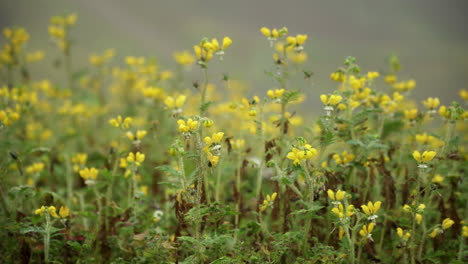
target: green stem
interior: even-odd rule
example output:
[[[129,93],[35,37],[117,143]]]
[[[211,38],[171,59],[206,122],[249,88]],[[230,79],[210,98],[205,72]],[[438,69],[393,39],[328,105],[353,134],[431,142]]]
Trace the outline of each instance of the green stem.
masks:
[[[206,107],[204,106],[206,102],[206,95],[208,84],[208,69],[206,65],[204,68],[204,83],[202,89],[201,97],[200,114],[202,117],[204,116],[206,111]]]
[[[236,177],[237,200],[236,209],[237,214],[235,216],[235,225],[236,231],[235,235],[235,239],[236,241],[238,236],[239,230],[239,223],[241,204],[241,200],[240,196],[241,192],[241,176],[240,172],[242,164],[241,158],[241,154],[239,152],[238,154],[238,159],[237,164],[238,164],[237,168]]]
[[[45,212],[46,223],[44,239],[44,251],[45,263],[48,263],[49,261],[50,242],[51,225],[50,216],[49,211]]]

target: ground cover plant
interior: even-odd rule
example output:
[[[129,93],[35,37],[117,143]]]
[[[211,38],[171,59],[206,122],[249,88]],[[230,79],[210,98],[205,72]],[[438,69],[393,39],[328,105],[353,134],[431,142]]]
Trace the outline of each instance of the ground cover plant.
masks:
[[[79,70],[73,68],[73,50],[80,40],[72,32],[78,18],[74,13],[51,18],[48,30],[59,60],[51,71],[59,71],[64,77],[61,81],[33,76],[29,70],[31,63],[40,63],[45,54],[28,47],[29,34],[23,27],[4,28],[0,56],[0,235],[0,263],[466,263],[467,255],[464,246],[468,237],[467,212],[467,113],[463,108],[468,100],[468,91],[460,90],[460,102],[442,106],[438,98],[429,97],[420,103],[410,99],[417,81],[400,79],[400,61],[392,55],[382,71],[360,69],[357,58],[347,57],[329,77],[337,89],[308,98],[302,94],[315,74],[302,66],[308,56],[304,48],[310,41],[306,34],[293,34],[286,28],[261,28],[258,36],[272,52],[271,65],[265,65],[265,78],[273,79],[277,85],[265,94],[247,90],[246,86],[225,74],[216,77],[210,70],[223,67],[223,60],[229,60],[229,48],[237,42],[228,38],[204,38],[189,49],[173,54],[177,67],[172,69],[159,64],[155,58],[127,56],[123,62],[113,60],[116,51],[110,49],[90,56],[88,68]],[[323,110],[313,115],[302,110],[299,104],[323,104]],[[190,88],[183,85],[189,70],[201,73]]]

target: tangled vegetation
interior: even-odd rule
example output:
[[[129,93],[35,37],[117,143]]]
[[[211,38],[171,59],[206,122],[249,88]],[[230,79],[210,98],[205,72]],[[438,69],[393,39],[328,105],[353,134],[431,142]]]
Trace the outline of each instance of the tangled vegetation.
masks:
[[[265,47],[273,52],[272,65],[267,67],[265,78],[273,79],[278,87],[252,97],[243,82],[230,79],[228,74],[213,76],[209,69],[223,66],[222,59],[229,60],[229,46],[236,44],[227,36],[221,40],[204,38],[190,51],[175,52],[176,68],[168,70],[151,58],[126,56],[124,63],[113,62],[115,51],[111,49],[90,56],[87,70],[77,72],[72,62],[75,39],[73,31],[77,15],[52,16],[49,27],[50,39],[61,59],[57,65],[64,76],[63,81],[37,78],[30,73],[30,65],[39,61],[46,55],[40,51],[31,52],[27,47],[29,36],[25,28],[4,28],[0,60],[0,184],[1,263],[414,263],[466,263],[468,256],[464,247],[468,236],[467,213],[467,113],[462,107],[468,100],[468,91],[460,90],[461,102],[443,106],[437,98],[428,98],[420,105],[408,97],[417,84],[414,80],[400,80],[400,61],[392,55],[386,70],[364,72],[351,56],[330,77],[337,90],[307,99],[303,94],[314,74],[305,68],[307,35],[291,35],[287,28],[275,29],[261,28],[259,38],[265,38]],[[323,105],[323,112],[302,117],[298,105],[305,102]],[[189,70],[200,71],[200,80],[187,87],[183,84]]]

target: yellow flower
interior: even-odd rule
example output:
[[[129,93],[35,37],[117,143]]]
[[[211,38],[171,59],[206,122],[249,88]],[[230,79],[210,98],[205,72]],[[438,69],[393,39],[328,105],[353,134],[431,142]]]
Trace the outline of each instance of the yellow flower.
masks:
[[[407,110],[404,110],[404,118],[408,120],[415,120],[417,118],[418,110],[419,109],[411,109]]]
[[[441,184],[443,182],[444,178],[444,176],[443,178],[440,174],[436,174],[432,179],[432,182],[437,184]]]
[[[222,48],[223,50],[227,48],[232,44],[232,40],[228,37],[224,37],[223,40]]]
[[[455,222],[449,218],[445,218],[442,222],[442,227],[444,230],[450,228]]]
[[[440,116],[444,118],[449,119],[451,115],[451,113],[447,108],[447,107],[442,105],[441,107],[440,107],[438,112]]]
[[[61,206],[59,212],[60,217],[65,218],[69,216],[69,211],[70,211],[68,207],[64,206],[66,207]]]
[[[178,128],[180,132],[187,133],[191,132],[197,129],[198,127],[198,121],[195,121],[190,118],[189,118],[186,123],[185,121],[181,119],[177,122],[179,126]]]
[[[277,198],[277,194],[275,191],[271,196],[268,194],[263,202],[263,203],[260,207],[260,211],[262,212],[266,210],[269,207],[273,206],[273,204],[276,198]]]
[[[184,66],[193,64],[195,61],[195,57],[188,51],[184,51],[180,52],[175,52],[174,54],[174,58],[177,63]]]
[[[164,101],[165,105],[172,109],[174,109],[181,108],[184,104],[186,100],[186,96],[184,95],[179,95],[178,97],[174,99],[174,97],[168,96]]]
[[[418,151],[414,151],[413,154],[412,153],[414,159],[419,163],[427,163],[431,161],[436,155],[437,153],[434,151],[424,151],[422,154]]]
[[[136,166],[140,166],[141,164],[145,159],[145,154],[139,153],[141,152],[135,152],[137,153],[130,152],[127,157],[126,159],[128,163],[132,163],[136,165]]]
[[[339,190],[335,193],[333,190],[329,189],[328,189],[327,193],[329,198],[330,199],[334,201],[339,201],[344,199],[346,194],[346,192],[341,190]]]
[[[381,201],[376,201],[378,202],[373,203],[369,201],[367,205],[362,205],[361,207],[365,214],[369,215],[373,215],[377,213],[381,206]]]
[[[432,110],[436,108],[440,105],[440,102],[438,98],[434,98],[430,97],[423,101],[422,100],[423,105],[429,110]]]
[[[408,240],[411,236],[412,235],[408,232],[404,232],[404,230],[402,228],[398,227],[397,229],[397,233],[398,237],[399,237],[404,240]]]
[[[137,141],[142,139],[146,136],[147,132],[146,130],[139,130],[135,133],[137,134],[133,134],[132,132],[128,131],[126,134],[126,135],[129,139],[133,141]]]
[[[115,127],[123,129],[127,129],[130,128],[131,125],[133,121],[134,120],[130,117],[126,117],[124,120],[120,115],[116,118],[114,118],[109,120],[109,124],[110,124]]]
[[[320,97],[321,100],[323,104],[327,105],[331,105],[332,106],[336,105],[342,101],[340,100],[344,99],[340,96],[338,95],[331,95],[328,97],[327,95],[323,94]]]
[[[53,216],[55,218],[59,218],[59,216],[57,214],[55,206],[49,206],[47,209],[47,210],[51,216]]]
[[[268,90],[267,95],[272,99],[276,99],[281,98],[285,91],[285,89],[278,89],[274,90]]]
[[[386,75],[384,81],[389,84],[392,84],[396,82],[397,81],[397,77],[393,74],[388,74],[390,75]]]
[[[362,229],[359,232],[359,234],[363,237],[370,237],[371,234],[375,226],[375,224],[373,223],[368,224],[370,225],[363,225]]]
[[[438,234],[443,231],[439,228],[435,228],[429,235],[431,238],[435,238],[437,235]]]
[[[462,236],[464,237],[468,237],[468,226],[463,226],[462,231]]]
[[[415,219],[417,223],[417,224],[421,224],[422,220],[422,215],[418,213],[415,214]]]
[[[39,215],[43,215],[46,209],[45,210],[45,206],[43,206],[40,208],[35,210],[34,214],[36,215],[41,214]]]
[[[212,135],[212,139],[214,143],[220,143],[220,142],[222,139],[224,135],[224,132],[217,132],[219,133],[215,133]]]
[[[464,89],[460,90],[459,94],[462,99],[466,101],[468,100],[468,91]]]
[[[87,180],[96,180],[99,172],[96,168],[92,167],[91,169],[87,168],[85,168],[79,171],[80,176],[86,181]]]

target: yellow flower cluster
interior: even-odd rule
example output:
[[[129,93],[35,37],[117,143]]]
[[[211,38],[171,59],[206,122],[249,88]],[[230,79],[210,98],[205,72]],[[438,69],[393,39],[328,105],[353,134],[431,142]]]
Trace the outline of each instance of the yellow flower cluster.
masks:
[[[376,214],[380,208],[381,206],[381,201],[376,201],[378,202],[372,203],[370,200],[367,205],[361,205],[361,207],[364,213],[367,215],[371,216]]]
[[[363,238],[372,240],[372,232],[374,229],[375,225],[376,224],[372,222],[367,225],[363,225],[359,233]]]
[[[138,142],[146,136],[147,132],[146,130],[137,130],[135,134],[133,132],[129,131],[126,133],[127,138],[131,140],[131,141]]]
[[[180,52],[175,52],[173,56],[175,60],[179,65],[186,66],[191,65],[195,63],[195,57],[188,51],[184,51]]]
[[[70,211],[68,207],[61,206],[58,214],[55,206],[42,206],[41,208],[37,209],[36,209],[34,213],[37,215],[44,215],[44,213],[48,213],[50,215],[55,218],[65,218],[69,216],[69,213]]]
[[[260,207],[260,212],[262,212],[266,210],[268,208],[273,206],[274,202],[275,201],[277,197],[277,193],[275,191],[270,197],[269,193],[264,200],[261,206]]]
[[[44,169],[45,165],[45,164],[41,162],[38,162],[26,167],[26,172],[29,174],[34,174],[39,173]]]
[[[221,46],[216,38],[212,38],[211,42],[206,39],[202,40],[199,45],[195,45],[194,48],[195,55],[196,57],[199,61],[198,63],[203,66],[212,59],[213,55],[213,53],[215,53],[220,56],[224,55],[224,51],[232,44],[232,40],[228,37],[224,37]]]
[[[76,172],[77,172],[86,164],[88,155],[85,153],[76,153],[72,158],[71,160],[73,165],[73,171]]]
[[[427,163],[429,162],[436,156],[437,152],[433,151],[425,151],[421,154],[419,151],[415,150],[412,155],[415,160],[419,163],[421,164],[423,163]]]
[[[286,157],[291,160],[293,161],[294,165],[298,165],[301,161],[306,160],[310,160],[312,159],[318,155],[318,151],[309,144],[304,144],[301,146],[293,147]]]
[[[398,91],[403,92],[409,91],[415,88],[416,84],[416,81],[412,80],[407,80],[409,81],[404,81],[396,83],[393,84],[393,88]]]
[[[442,222],[441,224],[434,228],[432,232],[428,235],[432,238],[434,238],[439,234],[443,233],[443,230],[449,229],[455,222],[451,219],[449,218],[445,218]]]
[[[190,118],[186,121],[181,119],[177,121],[179,131],[183,133],[188,134],[195,131],[198,127],[198,121],[196,121],[191,118]]]
[[[422,134],[416,134],[415,138],[418,143],[422,145],[428,145],[433,148],[438,148],[443,146],[444,144],[445,143],[441,140],[433,136],[426,134],[428,133],[424,133]]]
[[[52,17],[50,21],[50,25],[48,29],[49,33],[53,40],[60,49],[66,53],[69,53],[70,40],[68,35],[70,27],[72,27],[76,23],[77,17],[76,13],[63,16],[56,16]]]
[[[186,96],[184,95],[180,95],[176,97],[169,96],[164,100],[164,104],[169,108],[172,109],[174,114],[179,113],[182,111],[181,108],[184,104],[186,100]]]
[[[145,154],[139,153],[141,152],[135,152],[137,153],[130,152],[127,157],[126,160],[127,162],[136,166],[136,167],[140,166],[143,161],[144,163],[145,158]]]
[[[403,240],[403,241],[407,241],[411,237],[411,233],[407,231],[405,232],[402,228],[398,227],[397,227],[396,231],[399,238]]]
[[[219,156],[221,149],[221,141],[225,133],[221,132],[216,132],[218,133],[213,133],[211,137],[208,136],[204,138],[205,145],[204,150],[207,155],[208,161],[210,162],[210,166],[214,167],[215,166],[216,166],[219,161]]]
[[[89,168],[85,167],[87,168],[82,169],[79,171],[79,175],[86,181],[91,180],[96,180],[99,173],[99,172],[96,168],[92,167],[93,168]]]
[[[412,206],[406,204],[403,206],[403,210],[407,212],[409,212],[414,216],[416,223],[420,224],[422,221],[422,213],[423,213],[425,208],[426,208],[425,204],[420,204],[417,206],[414,205]]]
[[[341,155],[339,154],[334,154],[333,157],[334,161],[335,159],[336,164],[340,165],[344,164],[343,165],[347,164],[351,162],[355,159],[355,155],[351,153],[346,152],[348,151],[343,151]]]
[[[131,117],[128,117],[122,118],[121,114],[120,116],[119,114],[117,118],[113,118],[109,120],[109,124],[117,128],[125,129],[129,129],[131,127],[133,120]]]
[[[89,59],[89,63],[95,66],[99,66],[98,67],[103,65],[109,61],[115,56],[115,52],[114,49],[108,49],[104,51],[103,54],[99,55],[100,54],[94,54],[90,55]]]
[[[24,28],[5,28],[3,32],[8,42],[9,43],[5,44],[0,52],[0,65],[3,64],[15,66],[19,63],[19,57],[21,52],[22,46],[29,40],[29,35]]]

